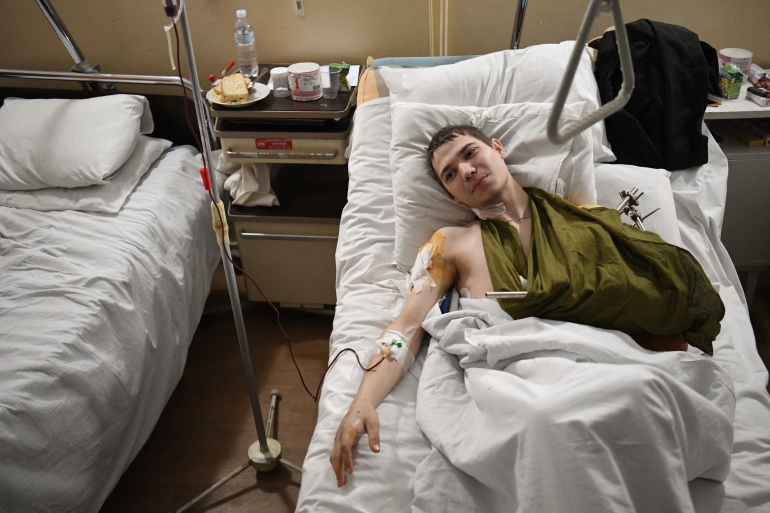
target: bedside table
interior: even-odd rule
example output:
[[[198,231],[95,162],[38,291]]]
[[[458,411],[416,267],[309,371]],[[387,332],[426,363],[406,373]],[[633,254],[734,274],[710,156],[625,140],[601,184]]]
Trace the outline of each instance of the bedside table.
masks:
[[[323,99],[307,102],[294,101],[289,97],[276,98],[272,93],[264,99],[242,108],[230,108],[218,105],[211,106],[215,134],[220,140],[225,160],[232,162],[270,164],[272,178],[271,185],[280,203],[279,207],[245,207],[229,204],[228,215],[234,230],[243,268],[257,283],[271,301],[286,307],[320,308],[336,304],[336,271],[335,254],[341,214],[346,203],[348,182],[346,150],[353,122],[357,92],[355,85],[349,93],[341,93],[333,100]],[[256,287],[247,280],[247,294],[250,301],[265,301]],[[268,69],[286,64],[267,64]],[[260,80],[267,84],[269,73]],[[355,84],[362,70],[359,65]]]
[[[764,217],[770,192],[770,146],[748,147],[738,137],[738,129],[734,121],[745,119],[770,118],[770,107],[759,107],[756,103],[745,99],[747,84],[742,87],[740,98],[733,100],[722,100],[722,106],[707,108],[704,117],[710,131],[723,139],[720,145],[728,160],[729,171],[725,211],[721,238],[737,270],[748,272],[748,277],[745,291],[748,305],[751,306],[760,271],[770,268],[770,225]]]
[[[244,207],[230,204],[228,216],[234,228],[244,270],[251,275],[271,301],[285,307],[319,308],[336,304],[336,271],[335,254],[342,210],[347,202],[348,171],[346,166],[289,164],[282,167],[273,183],[273,188],[281,203],[281,207]],[[248,299],[252,301],[265,301],[255,286],[247,280]]]

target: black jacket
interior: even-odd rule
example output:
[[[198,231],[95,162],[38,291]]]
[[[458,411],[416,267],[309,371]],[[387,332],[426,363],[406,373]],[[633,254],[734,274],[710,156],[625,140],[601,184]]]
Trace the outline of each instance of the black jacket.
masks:
[[[704,164],[708,161],[707,137],[702,134],[701,129],[708,93],[718,91],[716,51],[708,45],[700,42],[697,35],[686,28],[643,19],[626,25],[635,75],[635,88],[629,101],[623,109],[605,120],[607,136],[618,163],[671,170],[678,170]],[[609,31],[599,40],[595,74],[598,84],[602,102],[607,103],[616,97],[622,83],[622,76],[614,31]]]

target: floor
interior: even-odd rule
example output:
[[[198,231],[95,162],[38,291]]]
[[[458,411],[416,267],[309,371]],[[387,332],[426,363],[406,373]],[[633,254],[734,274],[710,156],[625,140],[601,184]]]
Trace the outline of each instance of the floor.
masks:
[[[228,301],[222,270],[215,275],[207,308],[210,313],[204,316],[192,342],[183,378],[170,399],[153,433],[101,509],[101,513],[146,512],[169,512],[177,509],[214,483],[247,461],[247,449],[256,439],[256,430],[249,404],[231,311],[222,308]],[[316,422],[316,405],[304,389],[293,366],[286,343],[276,325],[273,311],[263,304],[244,303],[244,313],[263,413],[267,417],[270,389],[278,388],[282,397],[278,408],[276,438],[281,442],[284,457],[301,466]],[[210,512],[223,513],[257,511],[264,513],[286,513],[295,511],[301,475],[280,466],[275,471],[258,474],[249,468],[188,511],[192,513]],[[296,359],[309,388],[314,391],[325,369],[328,352],[328,339],[332,329],[332,316],[281,310],[281,321],[292,342]],[[762,273],[751,313],[758,349],[766,365],[770,367],[770,273]]]
[[[205,314],[192,341],[183,377],[170,399],[152,434],[101,509],[101,513],[174,511],[248,460],[248,447],[257,440],[255,424],[251,411],[232,314],[227,308],[229,304],[224,277],[220,267],[215,275],[207,307],[209,314]],[[317,405],[304,389],[292,362],[287,345],[276,324],[274,312],[263,304],[248,302],[244,300],[244,316],[262,412],[266,420],[269,407],[271,389],[278,388],[280,395],[276,417],[276,437],[282,445],[283,457],[301,466],[317,420]],[[281,466],[271,472],[258,474],[250,467],[187,511],[194,513],[209,511],[220,513],[253,511],[268,512],[294,512],[299,490],[300,474]],[[281,309],[281,322],[291,341],[296,359],[308,386],[314,392],[326,368],[333,316]]]

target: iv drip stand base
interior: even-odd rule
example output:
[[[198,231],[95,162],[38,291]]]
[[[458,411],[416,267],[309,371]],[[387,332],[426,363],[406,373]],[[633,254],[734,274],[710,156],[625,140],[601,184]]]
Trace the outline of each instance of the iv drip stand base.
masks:
[[[271,437],[273,431],[274,415],[279,392],[276,388],[271,391],[271,404],[268,417],[268,422],[266,438],[268,449],[267,453],[261,451],[259,440],[255,441],[248,449],[248,461],[208,488],[183,506],[172,513],[182,513],[190,508],[245,470],[251,465],[259,472],[264,472],[272,470],[280,463],[288,468],[296,471],[302,473],[301,467],[281,457],[281,446],[279,442]]]

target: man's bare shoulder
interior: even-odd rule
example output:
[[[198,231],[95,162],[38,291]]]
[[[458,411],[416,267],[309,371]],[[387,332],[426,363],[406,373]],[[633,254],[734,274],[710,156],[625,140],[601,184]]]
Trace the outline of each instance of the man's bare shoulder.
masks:
[[[445,249],[445,256],[451,259],[453,255],[463,252],[469,244],[473,245],[476,239],[480,238],[480,223],[477,219],[463,226],[453,226],[442,228],[434,234],[434,238],[438,237],[445,241],[444,245]]]
[[[477,219],[463,226],[451,226],[442,228],[436,232],[446,238],[447,242],[454,240],[459,240],[470,236],[479,231],[480,223]]]

